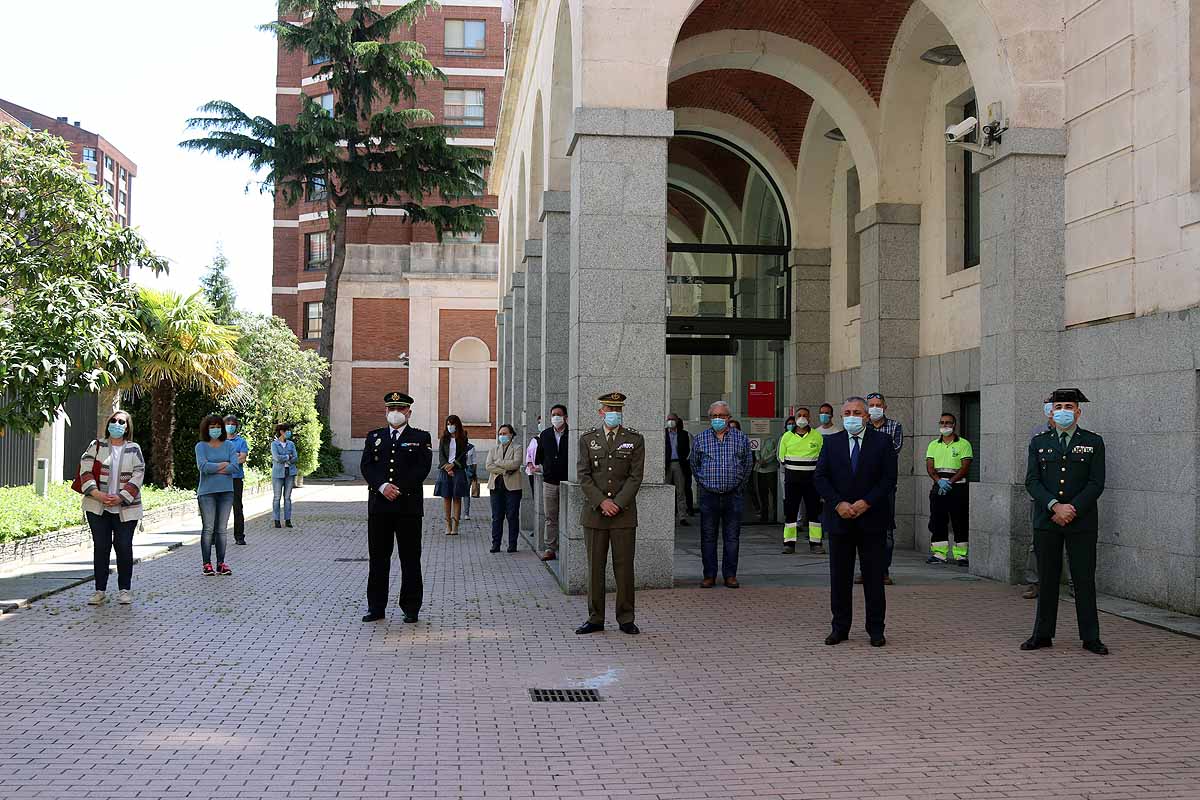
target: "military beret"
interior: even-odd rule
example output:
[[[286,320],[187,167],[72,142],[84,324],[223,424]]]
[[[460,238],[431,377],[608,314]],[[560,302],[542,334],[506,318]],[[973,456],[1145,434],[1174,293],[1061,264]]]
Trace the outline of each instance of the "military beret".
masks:
[[[413,404],[413,398],[406,394],[401,392],[389,392],[385,397],[385,404],[390,407],[393,406],[409,406]]]
[[[619,392],[610,392],[599,397],[598,399],[603,405],[615,407],[623,407],[627,398],[626,395]]]
[[[1050,396],[1048,402],[1056,403],[1063,402],[1080,403],[1089,402],[1088,398],[1077,388],[1061,388],[1053,391]]]

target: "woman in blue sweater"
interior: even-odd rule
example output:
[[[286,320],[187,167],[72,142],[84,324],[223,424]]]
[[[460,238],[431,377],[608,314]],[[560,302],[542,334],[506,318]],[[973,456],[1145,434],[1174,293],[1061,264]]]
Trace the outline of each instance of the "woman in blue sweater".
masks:
[[[201,543],[204,575],[231,575],[232,571],[225,562],[226,539],[225,534],[234,496],[232,473],[238,459],[236,445],[227,440],[223,417],[208,414],[200,425],[200,440],[195,447],[196,461],[200,475],[197,498],[202,521]],[[211,558],[214,541],[216,545],[217,565],[215,571]]]

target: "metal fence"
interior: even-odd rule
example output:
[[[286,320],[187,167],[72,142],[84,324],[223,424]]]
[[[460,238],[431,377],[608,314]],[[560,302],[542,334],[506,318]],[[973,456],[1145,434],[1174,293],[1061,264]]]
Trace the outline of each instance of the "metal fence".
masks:
[[[27,485],[33,483],[33,470],[34,436],[10,431],[0,438],[0,487]]]
[[[97,416],[98,400],[94,394],[81,394],[71,397],[64,406],[69,422],[65,430],[62,480],[70,481],[74,479],[82,453],[97,435]]]

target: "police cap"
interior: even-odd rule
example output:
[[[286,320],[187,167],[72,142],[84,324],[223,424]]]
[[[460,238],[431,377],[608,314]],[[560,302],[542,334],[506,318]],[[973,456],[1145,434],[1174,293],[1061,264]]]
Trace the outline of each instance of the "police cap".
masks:
[[[614,391],[603,395],[598,398],[599,402],[605,406],[616,407],[620,408],[625,404],[627,397],[622,393]]]
[[[402,392],[391,392],[385,395],[385,403],[387,407],[392,407],[411,406],[414,402],[412,397]]]

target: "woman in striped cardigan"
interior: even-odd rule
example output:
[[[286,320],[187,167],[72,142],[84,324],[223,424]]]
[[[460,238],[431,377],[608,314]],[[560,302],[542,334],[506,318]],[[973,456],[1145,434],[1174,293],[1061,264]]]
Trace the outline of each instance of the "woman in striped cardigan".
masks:
[[[127,412],[118,410],[111,415],[106,426],[105,437],[92,442],[81,457],[79,472],[81,479],[82,505],[93,537],[95,592],[87,603],[97,606],[105,602],[109,572],[109,554],[113,549],[116,553],[118,580],[118,604],[132,603],[131,582],[133,563],[133,538],[136,527],[143,514],[141,490],[145,472],[145,460],[141,449],[132,439],[132,418]]]

